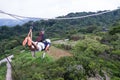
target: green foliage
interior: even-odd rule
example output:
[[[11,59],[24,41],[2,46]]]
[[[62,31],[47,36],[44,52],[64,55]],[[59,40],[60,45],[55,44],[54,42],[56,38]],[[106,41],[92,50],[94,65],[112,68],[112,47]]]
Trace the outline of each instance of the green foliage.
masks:
[[[4,63],[0,65],[0,80],[5,80],[6,71],[7,69],[6,68],[6,64]]]
[[[117,33],[120,33],[120,24],[119,26],[112,28],[109,32],[109,34],[113,35]]]
[[[89,39],[85,39],[78,42],[74,48],[74,52],[79,53],[77,52],[82,52],[92,54],[96,54],[96,55],[106,52],[104,51],[109,51],[110,47],[109,49],[109,46],[102,44],[96,40],[91,39],[87,38]]]
[[[106,57],[102,57],[101,55],[106,56],[106,52],[108,54],[115,54],[115,52],[118,56],[119,52],[119,49],[118,51],[116,50],[112,52],[110,52],[111,49],[112,48],[107,45],[102,44],[98,41],[93,38],[92,39],[87,37],[86,39],[82,40],[81,40],[77,43],[73,49],[74,56],[75,56],[77,60],[82,61],[81,63],[83,66],[86,72],[87,76],[94,76],[98,73],[102,76],[104,77],[104,72],[103,74],[102,70],[108,71],[107,72],[113,76],[113,75],[118,77],[119,75],[119,63],[120,65],[119,61],[117,61],[114,63],[113,64],[112,57],[114,56],[110,57],[109,57],[109,61],[105,61],[107,58],[108,60],[108,55],[106,59]],[[116,59],[114,60],[117,60],[117,57]],[[119,59],[119,56],[118,58]],[[83,62],[85,63],[82,63]]]
[[[120,50],[116,50],[111,52],[113,53],[111,54],[115,54],[119,56],[120,56]]]
[[[120,77],[112,77],[111,80],[120,80]]]
[[[87,28],[86,29],[86,33],[91,33],[97,29],[97,27],[95,26],[91,26]]]
[[[47,55],[44,59],[40,58],[42,57],[42,53],[36,53],[36,57],[34,59],[31,55],[31,54],[25,51],[26,52],[18,53],[16,54],[14,59],[12,63],[14,66],[17,73],[17,75],[21,75],[19,76],[17,78],[15,73],[13,73],[13,78],[16,80],[29,80],[31,77],[31,80],[43,80],[44,75],[43,75],[41,71],[42,71],[42,70],[46,65],[47,64],[53,61],[53,59]]]

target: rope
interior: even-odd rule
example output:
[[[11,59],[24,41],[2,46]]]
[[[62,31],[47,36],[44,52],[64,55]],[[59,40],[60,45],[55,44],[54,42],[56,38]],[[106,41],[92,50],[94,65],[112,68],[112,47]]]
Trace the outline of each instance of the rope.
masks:
[[[67,19],[65,20],[74,19],[79,19],[88,17],[101,15],[107,13],[112,12],[117,10],[119,9],[114,9],[116,10],[110,10],[112,11],[109,10],[99,13],[87,15],[85,16],[74,17],[64,18],[43,18],[33,17],[29,17],[21,16],[13,14],[8,13],[1,10],[0,9],[0,13],[8,15],[12,17],[13,17],[19,20],[19,19],[20,18],[24,18],[33,19],[38,19],[47,20],[51,19],[58,20],[63,20]],[[15,17],[20,17],[19,18],[17,18]]]
[[[23,22],[25,22],[25,21],[17,17],[16,15],[4,12],[5,11],[0,10],[0,13],[5,14],[10,16]]]
[[[8,15],[12,17],[15,16],[16,17],[23,18],[36,19],[40,19],[42,18],[30,17],[21,16],[14,14],[8,13],[1,10],[0,9],[0,13]]]
[[[64,20],[67,19],[65,20],[72,19],[79,19],[89,17],[93,16],[97,16],[103,14],[110,12],[114,12],[112,11],[105,11],[107,12],[103,12],[94,14],[83,16],[76,17],[64,18],[54,18],[57,20]]]

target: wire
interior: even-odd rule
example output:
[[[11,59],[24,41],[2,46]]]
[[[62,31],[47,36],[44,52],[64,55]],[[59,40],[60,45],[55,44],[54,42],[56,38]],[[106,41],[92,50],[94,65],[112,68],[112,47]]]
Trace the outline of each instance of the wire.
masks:
[[[112,11],[105,11],[107,12],[103,12],[94,14],[83,16],[76,17],[64,18],[56,18],[56,20],[63,20],[68,19],[66,20],[71,19],[79,19],[89,17],[93,16],[97,16],[103,14],[110,12],[114,12]]]
[[[112,11],[109,10],[102,12],[94,14],[87,15],[83,16],[76,17],[62,18],[43,18],[33,17],[29,17],[21,16],[13,14],[8,13],[1,10],[0,9],[0,13],[8,15],[17,19],[18,18],[16,17],[20,17],[18,19],[21,18],[35,19],[49,20],[50,19],[59,20],[63,20],[67,19],[65,20],[74,19],[79,19],[89,17],[101,15],[107,13],[112,12],[117,10],[119,9],[114,9],[116,10],[110,10]]]
[[[8,15],[12,17],[15,16],[16,17],[23,18],[36,19],[40,19],[42,18],[32,17],[27,17],[14,14],[12,14],[5,12],[1,10],[0,9],[0,13],[2,13]]]
[[[23,22],[25,22],[25,21],[19,18],[17,18],[19,17],[13,14],[7,13],[1,10],[0,9],[0,13],[5,14],[10,16]]]

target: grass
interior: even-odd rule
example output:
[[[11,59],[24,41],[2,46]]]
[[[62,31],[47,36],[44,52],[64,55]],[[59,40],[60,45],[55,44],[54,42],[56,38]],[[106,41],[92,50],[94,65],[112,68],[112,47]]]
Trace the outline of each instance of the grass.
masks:
[[[32,77],[36,75],[36,74],[33,73],[40,73],[40,71],[42,71],[46,65],[50,63],[56,61],[52,58],[54,57],[52,57],[47,54],[46,55],[44,59],[42,57],[42,53],[44,52],[38,52],[36,53],[36,57],[32,57],[31,52],[29,51],[23,51],[20,53],[16,53],[14,56],[16,57],[14,58],[12,63],[15,69],[16,73],[17,74],[13,73],[13,78],[17,80],[26,80],[30,78],[31,75]],[[21,76],[16,77],[16,74],[19,75]]]
[[[5,80],[7,67],[6,68],[6,63],[2,63],[0,66],[0,80]]]

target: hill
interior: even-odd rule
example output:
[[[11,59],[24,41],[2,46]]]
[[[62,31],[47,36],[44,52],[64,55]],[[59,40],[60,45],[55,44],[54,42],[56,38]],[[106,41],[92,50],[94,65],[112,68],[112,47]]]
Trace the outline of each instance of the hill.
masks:
[[[33,20],[31,21],[35,21],[39,19],[21,19],[22,21],[14,19],[0,19],[0,26],[7,26],[12,27],[18,25],[23,25],[24,23],[28,23],[26,22]]]
[[[0,26],[9,26],[22,25],[24,23],[18,20],[8,19],[0,19]]]
[[[56,43],[54,45],[54,40],[52,45],[53,45],[50,49],[49,54],[43,59],[42,60],[41,56],[43,52],[37,52],[35,58],[32,57],[30,52],[26,46],[26,48],[21,46],[20,45],[11,49],[5,51],[6,53],[6,54],[10,55],[10,53],[14,54],[15,58],[13,60],[12,65],[13,65],[15,70],[13,70],[13,80],[30,80],[28,79],[35,80],[45,80],[43,79],[52,80],[71,80],[69,79],[76,80],[89,80],[94,79],[92,80],[99,79],[97,80],[106,79],[110,78],[110,80],[119,80],[120,78],[119,73],[120,75],[119,68],[120,70],[119,54],[120,56],[119,51],[120,47],[119,46],[119,41],[120,36],[118,34],[114,35],[109,35],[113,37],[106,39],[111,41],[109,44],[105,43],[104,44],[101,42],[105,42],[102,40],[106,40],[104,37],[103,36],[107,37],[106,34],[102,33],[105,34],[102,36],[100,36],[91,34],[80,35],[85,37],[83,38],[82,38],[77,41],[63,41],[63,42],[68,44],[64,44]],[[69,44],[73,44],[73,42],[75,42],[75,46],[71,45],[72,47],[73,48],[68,50],[71,51],[71,55],[67,52],[63,50],[62,49],[69,49],[67,48]],[[2,70],[0,70],[0,72],[5,72],[5,64],[2,65]],[[0,79],[4,79],[4,77],[5,73],[2,73]],[[52,47],[54,46],[58,47],[58,48]],[[9,42],[13,42],[13,40]],[[63,48],[61,49],[57,49],[59,48]],[[118,37],[114,37],[114,36],[116,36]],[[112,48],[112,52],[111,50]]]

